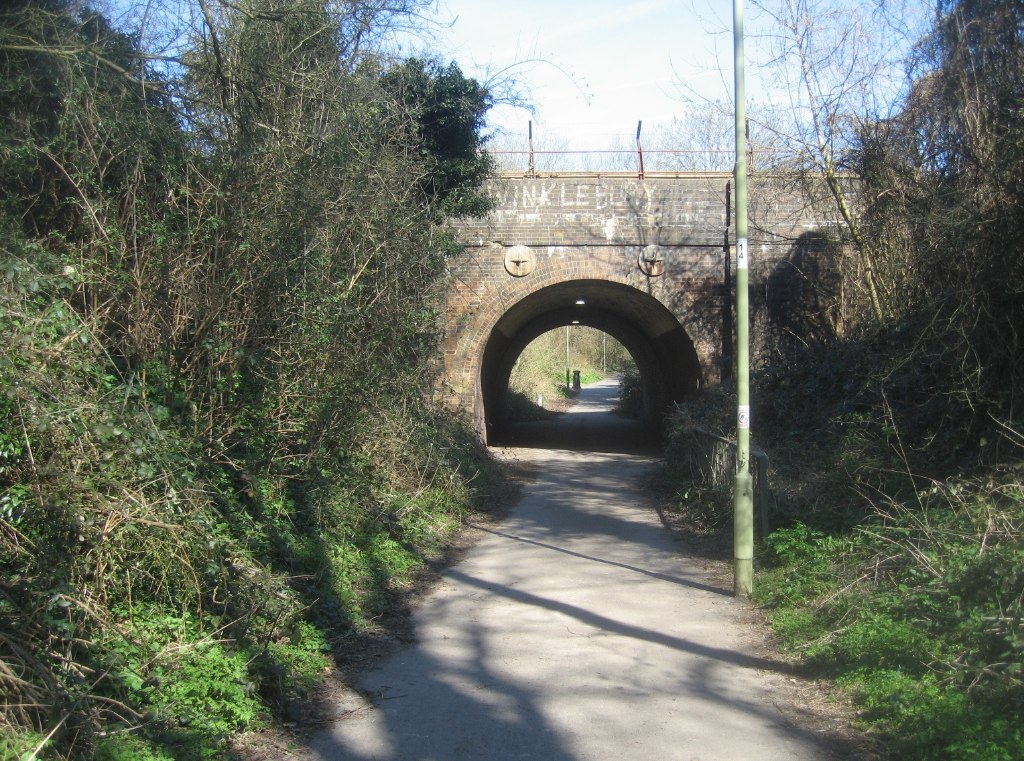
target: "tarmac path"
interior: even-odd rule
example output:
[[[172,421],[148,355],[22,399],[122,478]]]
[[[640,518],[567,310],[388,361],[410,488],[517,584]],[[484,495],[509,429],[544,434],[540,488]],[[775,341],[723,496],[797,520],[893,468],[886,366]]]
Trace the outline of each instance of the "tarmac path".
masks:
[[[785,664],[759,654],[759,641],[749,633],[749,608],[706,574],[701,563],[681,552],[644,494],[645,481],[659,460],[629,421],[608,414],[618,389],[608,381],[585,389],[573,410],[560,418],[557,428],[568,436],[559,449],[536,448],[539,440],[550,439],[551,424],[535,424],[519,434],[519,447],[501,452],[535,464],[535,480],[524,488],[522,499],[498,528],[489,530],[460,563],[448,569],[414,613],[415,644],[404,646],[360,681],[365,701],[311,740],[314,757],[323,761],[500,761],[523,758],[541,761],[765,761],[830,759],[839,757],[822,733],[797,726],[792,682]]]

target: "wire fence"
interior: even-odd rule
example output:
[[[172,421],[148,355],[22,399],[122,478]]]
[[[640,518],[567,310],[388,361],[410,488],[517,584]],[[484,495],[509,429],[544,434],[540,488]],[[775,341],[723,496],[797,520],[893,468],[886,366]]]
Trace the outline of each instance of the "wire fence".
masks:
[[[735,480],[737,446],[735,442],[700,428],[692,428],[690,432],[690,437],[680,450],[680,456],[686,461],[679,463],[696,484],[715,487],[731,486]],[[751,447],[751,457],[750,470],[753,482],[755,521],[762,536],[768,535],[771,527],[770,498],[768,479],[768,457],[764,451],[756,447]]]
[[[536,177],[548,174],[571,172],[611,172],[636,174],[640,179],[649,174],[703,171],[708,172],[730,172],[733,154],[725,151],[718,152],[660,149],[640,152],[636,151],[608,149],[604,150],[577,150],[489,151],[495,160],[496,167],[500,173]]]
[[[636,174],[641,180],[647,175],[662,173],[699,172],[732,172],[735,152],[724,150],[660,149],[545,150],[489,150],[499,173],[531,177],[537,177],[549,174],[572,172],[608,172]]]
[[[642,180],[646,174],[692,172],[732,172],[735,159],[735,151],[733,146],[719,146],[700,148],[649,147],[644,145],[641,137],[642,121],[637,124],[636,134],[630,145],[609,147],[605,149],[543,148],[534,142],[532,121],[529,125],[526,143],[511,149],[496,149],[487,151],[494,158],[497,170],[504,174],[533,177],[556,173],[577,172],[601,172],[634,173]],[[748,140],[747,166],[754,166],[754,152]]]

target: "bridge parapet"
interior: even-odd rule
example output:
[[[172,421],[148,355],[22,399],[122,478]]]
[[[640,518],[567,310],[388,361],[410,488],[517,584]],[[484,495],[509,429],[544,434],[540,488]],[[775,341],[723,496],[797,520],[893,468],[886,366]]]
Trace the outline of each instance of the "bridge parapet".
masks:
[[[461,220],[455,225],[465,252],[452,262],[445,347],[445,371],[448,384],[483,426],[488,396],[502,396],[503,378],[488,378],[484,351],[496,341],[511,351],[521,351],[522,331],[533,332],[542,314],[555,314],[550,327],[573,322],[572,293],[587,291],[586,324],[622,320],[621,333],[634,335],[635,354],[650,350],[652,366],[664,375],[656,390],[657,404],[683,400],[701,385],[730,374],[732,350],[730,229],[732,202],[732,175],[727,173],[651,173],[641,179],[634,173],[577,173],[540,176],[500,176],[484,187],[496,206],[486,218]],[[780,176],[755,179],[750,192],[751,287],[762,328],[800,294],[802,273],[813,258],[817,272],[826,267],[822,231],[829,227],[791,180]],[[678,362],[665,355],[671,342],[657,348],[674,331],[682,331],[692,346],[693,360]],[[505,357],[494,362],[499,376],[512,366]]]

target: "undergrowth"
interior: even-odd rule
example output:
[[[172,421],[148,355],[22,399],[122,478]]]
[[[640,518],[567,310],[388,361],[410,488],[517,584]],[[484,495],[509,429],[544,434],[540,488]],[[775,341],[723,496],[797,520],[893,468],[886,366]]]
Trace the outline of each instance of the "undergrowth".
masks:
[[[117,375],[99,339],[65,301],[79,280],[75,268],[34,249],[31,260],[9,245],[5,251],[0,322],[5,340],[0,362],[4,391],[0,399],[0,687],[3,693],[1,758],[208,759],[224,757],[233,734],[260,726],[306,693],[335,662],[343,662],[354,638],[378,634],[389,626],[386,614],[423,564],[440,552],[468,514],[498,482],[483,453],[461,426],[423,407],[379,414],[346,452],[324,452],[309,478],[275,466],[258,470],[244,458],[213,460],[159,401],[151,386]]]
[[[758,581],[756,599],[766,607],[783,644],[802,654],[810,667],[833,677],[861,708],[864,725],[884,735],[899,758],[929,759],[1017,759],[1024,744],[1024,729],[1018,720],[1024,707],[1024,629],[1021,624],[1024,589],[1024,490],[1018,480],[936,483],[918,495],[920,501],[910,505],[888,502],[851,531],[836,536],[799,523],[771,534],[764,542],[764,570]]]
[[[0,5],[0,390],[0,759],[203,760],[229,757],[237,733],[293,716],[326,670],[345,663],[357,642],[392,631],[403,594],[473,510],[494,500],[501,479],[461,415],[428,401],[438,348],[446,263],[456,246],[441,224],[447,212],[483,210],[473,186],[487,170],[479,129],[490,96],[456,68],[411,61],[389,68],[361,43],[384,18],[347,6],[253,0],[217,8],[203,34],[224,40],[231,57],[261,64],[236,69],[226,90],[222,60],[181,30],[168,36],[180,49],[174,65],[153,73],[143,34],[124,34],[85,5],[61,0],[20,0]]]
[[[932,761],[1021,758],[1024,736],[1024,503],[1021,438],[1015,426],[998,422],[994,410],[988,426],[976,426],[968,406],[945,397],[940,415],[931,388],[954,383],[935,361],[926,374],[912,362],[894,370],[881,349],[855,345],[832,345],[823,361],[760,370],[755,387],[754,431],[771,462],[772,531],[758,546],[754,598],[766,611],[782,646],[800,657],[809,672],[832,679],[837,691],[858,707],[858,724],[878,737],[894,758]],[[680,461],[695,427],[727,433],[733,401],[728,390],[719,388],[680,410],[671,424],[669,458]],[[727,491],[677,473],[676,503],[691,525],[709,531],[728,530],[731,506]]]

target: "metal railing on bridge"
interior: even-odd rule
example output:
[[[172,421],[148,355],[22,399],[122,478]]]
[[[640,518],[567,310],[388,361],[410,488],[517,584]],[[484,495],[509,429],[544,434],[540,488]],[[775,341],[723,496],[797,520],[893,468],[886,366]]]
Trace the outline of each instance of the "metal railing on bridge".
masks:
[[[532,123],[529,123],[527,148],[522,149],[486,151],[495,158],[498,171],[506,176],[538,177],[551,174],[584,173],[635,174],[640,180],[647,176],[699,172],[716,173],[732,171],[735,153],[731,148],[684,149],[666,148],[644,148],[641,138],[642,121],[638,123],[633,145],[628,147],[601,149],[539,149],[534,145]],[[753,165],[753,150],[748,150],[748,164]]]

